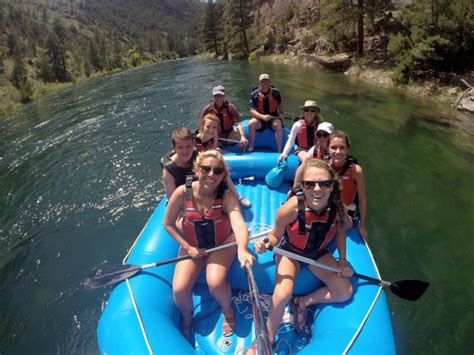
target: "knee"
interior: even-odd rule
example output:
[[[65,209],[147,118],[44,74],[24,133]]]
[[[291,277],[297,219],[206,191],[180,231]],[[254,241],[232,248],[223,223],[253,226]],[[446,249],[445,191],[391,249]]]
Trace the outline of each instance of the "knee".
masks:
[[[258,120],[256,118],[252,118],[249,122],[249,128],[256,128],[254,127],[258,124]]]
[[[213,276],[214,277],[208,277],[206,281],[210,292],[212,294],[217,291],[223,286],[227,283],[225,279],[226,278]]]
[[[288,289],[278,288],[279,287],[275,288],[274,293],[272,298],[273,306],[277,307],[281,305],[286,305],[292,296],[292,289]]]
[[[191,293],[192,289],[192,285],[186,284],[187,283],[182,283],[180,284],[174,284],[173,287],[173,297],[175,301],[180,299]]]
[[[339,302],[344,302],[348,300],[352,297],[353,293],[353,288],[351,283],[346,279],[344,279],[344,285],[341,285],[337,292],[337,296],[336,297]]]

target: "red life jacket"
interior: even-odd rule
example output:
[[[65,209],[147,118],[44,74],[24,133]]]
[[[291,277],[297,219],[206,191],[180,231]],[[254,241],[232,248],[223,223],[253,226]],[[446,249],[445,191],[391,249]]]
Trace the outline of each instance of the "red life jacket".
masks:
[[[318,251],[322,250],[327,247],[336,234],[338,227],[335,220],[336,216],[336,208],[330,203],[326,209],[322,213],[318,214],[308,207],[305,198],[304,193],[301,189],[297,189],[296,194],[298,201],[298,218],[291,224],[287,225],[286,234],[288,243],[296,250],[304,254],[312,253],[317,250]]]
[[[231,232],[231,227],[229,218],[225,213],[223,209],[223,197],[227,188],[225,182],[221,183],[218,188],[216,197],[212,205],[206,213],[202,215],[197,211],[193,204],[192,193],[192,179],[186,179],[185,210],[185,215],[182,226],[184,234],[184,238],[190,245],[204,249],[208,249],[222,244],[229,236]]]
[[[303,123],[299,130],[296,139],[296,143],[300,148],[307,149],[318,143],[318,139],[316,134],[318,123],[316,119],[312,123],[308,125],[305,119],[303,117],[300,121]]]
[[[215,108],[217,107],[212,103],[210,104],[211,108],[210,112],[216,115],[220,120],[220,134],[227,134],[232,131],[233,125],[233,119],[231,115],[229,113],[228,108],[229,104],[228,101],[224,101],[223,105],[219,108]]]
[[[277,116],[279,115],[278,108],[278,103],[276,99],[274,98],[273,93],[271,87],[267,93],[268,94],[265,94],[260,90],[259,89],[258,96],[257,111],[262,114],[268,114],[272,116]]]
[[[344,165],[340,171],[336,171],[340,177],[342,182],[342,199],[343,203],[347,206],[353,203],[358,204],[357,187],[357,183],[352,177],[352,172],[355,164],[357,164],[357,159],[351,156],[348,156],[346,161]]]

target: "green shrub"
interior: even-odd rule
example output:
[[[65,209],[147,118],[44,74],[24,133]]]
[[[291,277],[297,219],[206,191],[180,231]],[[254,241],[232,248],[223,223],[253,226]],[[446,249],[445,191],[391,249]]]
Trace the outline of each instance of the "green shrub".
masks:
[[[258,60],[258,59],[256,51],[252,51],[249,55],[248,57],[248,61],[250,62],[254,62]]]

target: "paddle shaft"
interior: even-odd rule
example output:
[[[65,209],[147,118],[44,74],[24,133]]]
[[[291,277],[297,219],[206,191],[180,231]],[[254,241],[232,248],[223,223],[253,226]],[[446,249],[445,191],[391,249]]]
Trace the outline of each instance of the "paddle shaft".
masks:
[[[251,295],[252,303],[252,309],[254,318],[255,326],[255,330],[257,342],[257,346],[259,355],[271,355],[271,345],[269,341],[269,337],[267,328],[260,299],[259,293],[251,267],[248,261],[245,265],[248,281],[249,287],[249,291]]]
[[[219,137],[218,139],[221,141],[232,143],[236,143],[239,144],[241,143],[240,140],[236,140],[232,139],[224,138]]]
[[[158,262],[154,262],[149,264],[146,264],[141,266],[141,270],[142,270],[154,267],[166,265],[171,263],[178,262],[184,260],[191,259],[192,257],[188,255],[182,255],[184,256],[180,256],[162,261]],[[208,254],[218,251],[226,249],[232,247],[237,246],[237,242],[235,241],[230,243],[224,244],[223,245],[208,249],[205,252]],[[253,240],[268,234],[270,232],[268,231],[264,231],[257,233],[248,239],[250,240],[248,241]]]
[[[292,253],[277,247],[273,247],[273,251],[278,254],[283,256],[300,261],[313,266],[338,273],[342,273],[342,270],[332,266],[322,263],[313,260],[294,253]],[[376,284],[380,284],[387,287],[391,287],[392,283],[387,281],[382,280],[365,275],[354,272],[353,276]]]

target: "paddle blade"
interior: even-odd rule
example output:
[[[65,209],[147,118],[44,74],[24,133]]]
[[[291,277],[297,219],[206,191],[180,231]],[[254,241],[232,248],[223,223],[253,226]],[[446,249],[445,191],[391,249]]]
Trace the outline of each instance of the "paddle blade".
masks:
[[[401,298],[409,300],[414,301],[418,300],[424,293],[429,286],[429,283],[419,280],[403,280],[401,281],[393,282],[390,286],[391,292]]]
[[[91,289],[113,284],[117,283],[131,277],[137,273],[141,270],[141,266],[135,265],[126,264],[124,265],[106,265],[102,267],[95,269],[91,272],[89,276],[84,283],[84,287],[87,289]]]

